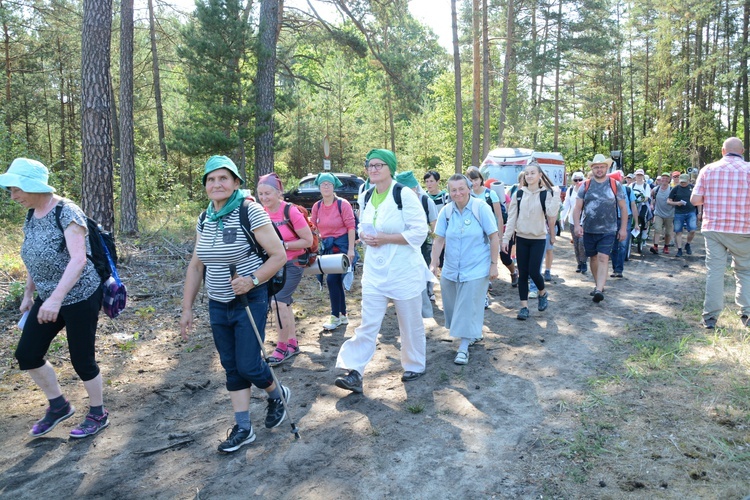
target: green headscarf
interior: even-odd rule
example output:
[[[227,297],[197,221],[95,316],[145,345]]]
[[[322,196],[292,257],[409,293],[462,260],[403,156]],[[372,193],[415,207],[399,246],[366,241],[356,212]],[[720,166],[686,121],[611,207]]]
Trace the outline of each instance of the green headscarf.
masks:
[[[388,166],[392,177],[394,177],[397,169],[397,160],[395,155],[392,151],[385,149],[373,149],[368,152],[366,158],[368,161],[373,158],[378,158],[385,162]]]
[[[419,185],[417,180],[412,171],[403,171],[405,172],[398,173],[395,177],[396,182],[400,183],[407,187],[414,189]]]
[[[314,182],[315,186],[320,186],[321,183],[325,182],[329,182],[333,184],[334,188],[340,188],[343,184],[337,177],[330,173],[321,173],[317,175],[317,176]]]

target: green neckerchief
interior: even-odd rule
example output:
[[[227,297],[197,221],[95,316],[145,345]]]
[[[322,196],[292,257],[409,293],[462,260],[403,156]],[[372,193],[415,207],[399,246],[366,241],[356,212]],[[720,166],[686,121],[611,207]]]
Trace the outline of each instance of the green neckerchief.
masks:
[[[223,231],[223,222],[222,218],[233,211],[242,204],[244,198],[239,190],[235,190],[220,210],[216,212],[213,207],[213,202],[210,202],[206,211],[207,218],[211,221],[218,222],[218,229]]]

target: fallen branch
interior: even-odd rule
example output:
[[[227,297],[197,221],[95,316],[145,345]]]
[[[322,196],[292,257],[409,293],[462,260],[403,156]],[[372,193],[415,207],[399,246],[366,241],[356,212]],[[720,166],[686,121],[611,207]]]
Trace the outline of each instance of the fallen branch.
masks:
[[[149,450],[137,451],[133,452],[134,454],[143,455],[148,455],[157,453],[182,446],[194,442],[194,438],[190,438],[167,445],[157,448]]]

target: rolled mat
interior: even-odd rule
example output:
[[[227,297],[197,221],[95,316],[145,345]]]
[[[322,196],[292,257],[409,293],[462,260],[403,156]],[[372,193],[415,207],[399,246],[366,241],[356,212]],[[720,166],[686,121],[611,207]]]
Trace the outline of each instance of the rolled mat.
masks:
[[[505,198],[506,192],[504,183],[499,181],[497,181],[492,183],[490,189],[496,193],[497,193],[500,198],[501,202],[501,203],[505,203]]]
[[[319,256],[311,266],[305,268],[303,274],[306,275],[329,274],[345,274],[348,270],[350,264],[348,256],[345,254],[330,254]]]

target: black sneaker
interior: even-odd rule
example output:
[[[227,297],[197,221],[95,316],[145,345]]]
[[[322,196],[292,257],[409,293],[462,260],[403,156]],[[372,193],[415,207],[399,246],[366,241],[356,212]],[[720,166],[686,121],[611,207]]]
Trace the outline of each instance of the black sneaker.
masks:
[[[587,263],[583,262],[581,268],[581,274],[584,274],[584,276],[587,272]]]
[[[691,243],[686,243],[685,246],[685,253],[688,255],[692,255]]]
[[[750,328],[750,316],[746,315],[742,315],[741,317],[741,321],[744,326]]]
[[[604,300],[604,295],[602,291],[596,290],[593,296],[593,302],[598,303]]]
[[[363,381],[362,377],[358,371],[354,370],[350,370],[347,375],[338,377],[335,381],[335,386],[354,392],[359,393],[363,393]]]
[[[268,400],[267,413],[265,421],[265,427],[269,429],[274,428],[281,424],[286,417],[286,408],[283,402],[289,403],[290,399],[290,391],[286,386],[282,386],[281,390],[283,395],[284,401],[280,398],[273,399],[269,398]]]
[[[703,318],[701,322],[702,326],[707,329],[713,329],[717,326],[716,325],[717,322],[715,318],[710,317],[708,318]]]
[[[218,446],[218,451],[224,453],[230,453],[235,451],[244,445],[252,442],[257,438],[251,425],[251,429],[240,429],[238,425],[235,424],[228,436],[228,438]]]

